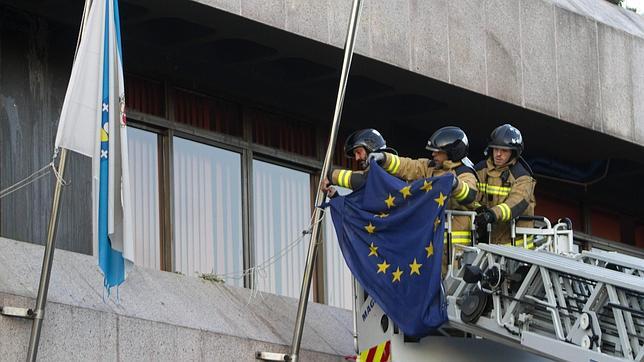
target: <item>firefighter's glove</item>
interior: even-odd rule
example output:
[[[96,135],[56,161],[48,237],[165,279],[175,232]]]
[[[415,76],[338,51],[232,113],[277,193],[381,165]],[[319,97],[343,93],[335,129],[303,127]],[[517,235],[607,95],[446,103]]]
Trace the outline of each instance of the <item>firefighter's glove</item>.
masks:
[[[379,152],[372,152],[368,155],[367,159],[367,163],[370,164],[372,160],[375,160],[381,166],[385,159],[385,155],[383,153]]]
[[[476,216],[474,221],[477,227],[481,229],[485,229],[487,224],[490,224],[496,222],[496,216],[492,210],[485,208],[478,212]]]
[[[484,212],[484,211],[489,209],[488,208],[487,206],[481,206],[477,207],[474,211],[478,214]]]

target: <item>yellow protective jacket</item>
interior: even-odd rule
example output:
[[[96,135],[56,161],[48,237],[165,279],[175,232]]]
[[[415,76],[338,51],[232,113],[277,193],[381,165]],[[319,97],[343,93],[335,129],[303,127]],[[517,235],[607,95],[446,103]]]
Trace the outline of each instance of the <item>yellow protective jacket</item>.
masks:
[[[448,209],[471,211],[475,209],[477,196],[477,177],[474,169],[459,162],[445,161],[442,168],[432,167],[429,159],[413,159],[399,156],[385,152],[385,158],[381,166],[389,173],[406,181],[413,181],[418,179],[441,176],[449,172],[456,175],[458,183],[452,192],[452,196],[448,203]],[[334,169],[329,178],[331,184],[351,189],[358,188],[363,184],[366,171],[354,171],[343,169]],[[452,220],[452,243],[469,244],[471,241],[471,219],[465,216],[454,216]]]
[[[329,179],[331,184],[350,189],[356,189],[363,185],[365,180],[364,179],[366,171],[355,171],[344,169],[335,169],[331,171]]]
[[[510,220],[518,216],[533,216],[536,204],[534,196],[536,181],[525,161],[514,158],[507,164],[501,167],[496,167],[490,157],[475,166],[479,181],[478,185],[479,193],[477,202],[482,206],[486,206],[495,214],[497,221],[492,226],[492,232],[491,239],[492,243],[509,245],[511,241]],[[519,221],[516,226],[532,227],[533,221]],[[523,245],[517,236],[517,245]],[[531,238],[527,247],[532,248]]]
[[[460,210],[473,211],[477,205],[477,175],[473,168],[465,165],[461,162],[444,161],[442,168],[437,168],[432,166],[429,159],[411,159],[384,152],[385,158],[381,165],[388,173],[406,181],[412,181],[424,178],[435,177],[450,173],[455,174],[458,182],[448,202],[448,210]],[[332,171],[329,179],[332,184],[351,189],[360,187],[364,182],[366,171],[356,171],[336,169]],[[466,216],[453,216],[452,221],[452,243],[470,245],[472,238],[471,231],[472,219]],[[442,274],[445,275],[447,271],[447,252],[448,248],[444,248],[444,254],[442,263]]]
[[[399,156],[389,153],[384,153],[385,159],[382,165],[387,172],[397,177],[407,181],[413,181],[418,179],[441,176],[447,173],[451,173],[456,176],[458,183],[456,187],[452,190],[452,195],[448,203],[448,210],[474,211],[476,205],[477,191],[477,176],[474,169],[465,165],[461,162],[445,161],[441,168],[433,167],[430,159],[413,159]],[[452,220],[452,243],[469,244],[472,238],[471,231],[471,218],[464,216],[454,216]]]

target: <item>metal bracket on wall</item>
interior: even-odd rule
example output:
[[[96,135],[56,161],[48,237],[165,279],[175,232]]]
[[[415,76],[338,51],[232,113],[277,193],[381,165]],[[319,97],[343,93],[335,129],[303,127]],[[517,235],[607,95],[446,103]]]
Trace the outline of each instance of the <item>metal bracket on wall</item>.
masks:
[[[264,361],[289,361],[291,360],[290,355],[282,353],[264,352],[256,352],[256,359]]]
[[[31,319],[35,319],[35,314],[32,309],[6,306],[0,308],[0,314],[4,316],[20,318]]]

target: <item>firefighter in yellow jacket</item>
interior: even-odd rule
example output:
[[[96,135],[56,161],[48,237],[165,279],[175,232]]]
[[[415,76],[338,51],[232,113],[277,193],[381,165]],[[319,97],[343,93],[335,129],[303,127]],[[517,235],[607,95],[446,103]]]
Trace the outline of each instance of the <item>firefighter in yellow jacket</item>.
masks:
[[[368,167],[370,154],[386,152],[393,154],[398,154],[395,150],[387,146],[386,142],[382,135],[375,129],[369,128],[356,131],[349,135],[345,141],[344,150],[346,157],[356,161],[360,170],[356,171],[350,170],[333,170],[330,176],[323,181],[322,191],[326,191],[331,198],[335,193],[335,188],[329,187],[329,183],[349,189],[359,188],[364,182],[364,172]],[[329,179],[333,180],[330,183]]]
[[[456,175],[452,197],[448,205],[448,209],[455,210],[474,210],[477,193],[477,183],[476,172],[471,162],[467,157],[469,144],[466,134],[458,127],[448,126],[437,130],[429,139],[426,148],[432,152],[432,159],[414,159],[398,156],[384,145],[377,151],[372,151],[367,154],[364,163],[365,167],[371,159],[375,159],[388,173],[407,181],[439,176],[449,173]],[[331,179],[331,184],[349,188],[357,188],[356,182],[362,184],[363,172],[359,171],[341,170],[332,170]],[[464,217],[455,217],[453,224],[453,230],[469,230],[470,223]],[[461,243],[468,243],[472,236],[468,233],[458,234],[453,241]]]
[[[374,159],[389,173],[401,179],[408,181],[439,176],[449,173],[455,174],[452,195],[447,208],[451,210],[473,210],[477,195],[477,184],[476,173],[471,162],[467,157],[469,143],[466,134],[458,127],[448,126],[437,130],[428,141],[426,149],[432,151],[432,159],[414,159],[398,156],[394,153],[388,152],[371,152],[367,157],[367,161]],[[471,219],[465,216],[454,216],[452,220],[452,227],[451,242],[459,244],[468,244],[472,241],[471,228]],[[331,184],[349,188],[356,188],[364,182],[364,174],[347,170],[334,170],[331,175]],[[445,260],[443,271],[444,273],[447,260]]]
[[[451,198],[448,204],[448,209],[470,211],[474,210],[477,193],[477,182],[476,173],[471,162],[467,157],[469,144],[466,134],[459,127],[449,126],[437,130],[428,141],[426,149],[432,152],[432,159],[413,159],[402,157],[389,153],[383,153],[381,164],[388,173],[407,181],[411,181],[423,178],[436,177],[451,173],[456,176]],[[454,216],[452,220],[452,242],[459,244],[469,244],[471,240],[471,219],[465,216]]]
[[[517,216],[533,216],[535,205],[534,191],[536,183],[529,165],[521,156],[524,147],[522,135],[518,129],[509,124],[503,124],[492,131],[488,146],[485,152],[486,159],[476,165],[479,182],[479,192],[477,214],[475,221],[478,230],[486,230],[487,224],[492,224],[491,242],[495,244],[511,245],[510,221]],[[518,221],[516,226],[529,227],[533,225],[533,221]],[[518,239],[517,246],[523,246],[522,239]],[[532,240],[529,239],[528,247],[533,248]]]

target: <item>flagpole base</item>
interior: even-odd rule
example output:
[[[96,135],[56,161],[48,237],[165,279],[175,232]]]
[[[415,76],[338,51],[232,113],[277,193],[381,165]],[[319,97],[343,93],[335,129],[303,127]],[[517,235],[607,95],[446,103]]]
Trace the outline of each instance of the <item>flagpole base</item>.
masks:
[[[256,358],[257,360],[268,361],[294,361],[292,360],[290,355],[282,353],[264,352],[256,352]]]
[[[15,307],[5,306],[0,308],[0,314],[4,316],[28,319],[35,319],[35,314],[32,309]]]

